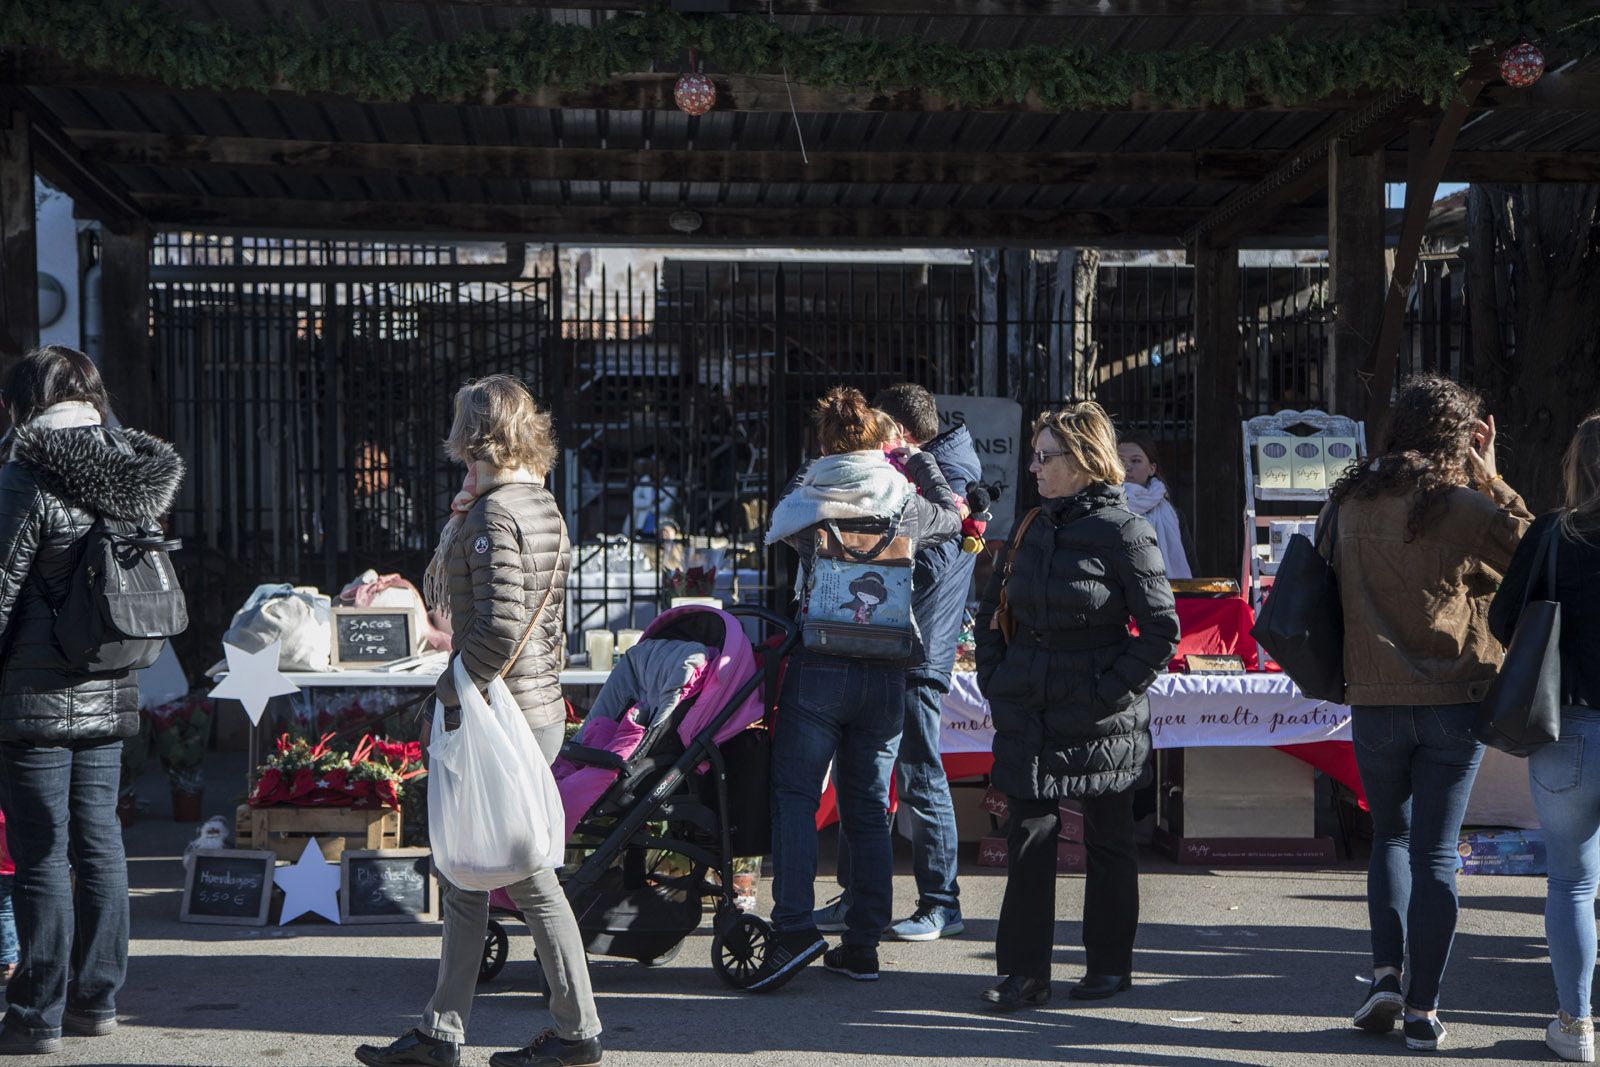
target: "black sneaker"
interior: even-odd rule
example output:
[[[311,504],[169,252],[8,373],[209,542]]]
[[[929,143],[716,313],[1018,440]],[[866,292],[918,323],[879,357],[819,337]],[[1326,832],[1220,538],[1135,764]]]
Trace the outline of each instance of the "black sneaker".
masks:
[[[10,1026],[4,1026],[0,1031],[0,1055],[18,1055],[35,1056],[59,1053],[64,1046],[61,1037],[34,1037]]]
[[[879,980],[879,963],[878,954],[875,948],[844,944],[825,952],[823,959],[825,968],[832,972],[844,975],[856,981],[870,982]]]
[[[560,1038],[553,1029],[547,1029],[539,1034],[529,1045],[519,1050],[495,1053],[490,1059],[491,1067],[593,1067],[601,1062],[603,1054],[598,1036],[576,1042]]]
[[[1442,1043],[1448,1032],[1437,1018],[1407,1018],[1404,1022],[1404,1031],[1407,1048],[1412,1050],[1427,1051],[1436,1050]]]
[[[765,957],[747,989],[751,992],[767,992],[780,988],[808,965],[824,953],[827,948],[826,942],[815,929],[775,933],[769,942]]]
[[[1400,979],[1397,975],[1389,974],[1375,982],[1369,994],[1355,1014],[1353,1020],[1354,1026],[1375,1034],[1385,1034],[1391,1032],[1403,1011],[1404,1005]]]
[[[432,1038],[413,1028],[388,1046],[362,1045],[355,1049],[354,1057],[366,1067],[459,1067],[461,1045]]]

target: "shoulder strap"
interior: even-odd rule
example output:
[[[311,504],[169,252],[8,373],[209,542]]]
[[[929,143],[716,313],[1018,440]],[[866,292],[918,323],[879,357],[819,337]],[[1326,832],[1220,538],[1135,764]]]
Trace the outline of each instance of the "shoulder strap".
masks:
[[[495,677],[502,680],[512,667],[519,659],[540,622],[542,615],[552,596],[556,583],[553,574],[552,579],[541,603],[508,660]]]
[[[1561,536],[1561,522],[1559,516],[1551,524],[1545,535],[1541,548],[1541,555],[1545,564],[1544,582],[1546,599],[1553,601],[1557,599],[1557,549]],[[1524,589],[1523,604],[1525,608],[1536,580],[1538,561],[1534,565],[1534,572],[1530,574]]]
[[[1006,559],[1004,565],[1004,575],[1008,578],[1012,569],[1017,548],[1025,537],[1029,528],[1042,509],[1037,506],[1029,511],[1020,524],[1008,547]]]

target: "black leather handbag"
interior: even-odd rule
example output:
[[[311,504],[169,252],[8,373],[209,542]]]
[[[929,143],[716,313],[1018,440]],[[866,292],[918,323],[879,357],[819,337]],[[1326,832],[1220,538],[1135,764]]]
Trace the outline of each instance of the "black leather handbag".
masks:
[[[1330,560],[1322,558],[1317,545],[1298,533],[1291,538],[1278,568],[1276,578],[1250,633],[1306,696],[1323,702],[1344,703],[1344,621],[1337,574]],[[1336,544],[1338,515],[1336,506],[1318,536],[1318,543]]]
[[[1560,738],[1562,698],[1562,677],[1560,651],[1561,609],[1556,597],[1556,563],[1561,524],[1553,521],[1541,546],[1545,599],[1529,600],[1540,567],[1536,559],[1523,598],[1523,605],[1501,671],[1480,704],[1474,726],[1474,734],[1483,744],[1523,758],[1535,749]]]

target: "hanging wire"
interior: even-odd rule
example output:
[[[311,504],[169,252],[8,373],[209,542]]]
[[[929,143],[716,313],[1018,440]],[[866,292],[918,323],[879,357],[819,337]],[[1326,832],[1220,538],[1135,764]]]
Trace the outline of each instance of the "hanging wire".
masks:
[[[809,166],[809,161],[793,95],[791,82],[787,69],[786,59],[780,63],[784,82],[791,110],[791,115],[802,157],[802,162]],[[768,0],[768,15],[771,22],[776,23],[773,0]]]

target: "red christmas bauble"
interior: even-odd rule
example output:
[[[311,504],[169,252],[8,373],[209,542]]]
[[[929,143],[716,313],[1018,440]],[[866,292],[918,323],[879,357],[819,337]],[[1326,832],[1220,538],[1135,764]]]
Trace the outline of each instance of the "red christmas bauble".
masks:
[[[1506,84],[1514,88],[1524,88],[1530,86],[1539,80],[1545,70],[1545,59],[1543,53],[1535,46],[1527,42],[1523,42],[1505,51],[1500,66],[1500,73]]]
[[[701,72],[684,73],[677,81],[674,88],[674,97],[676,105],[687,114],[695,116],[703,115],[714,107],[716,100],[716,88],[711,78]]]

